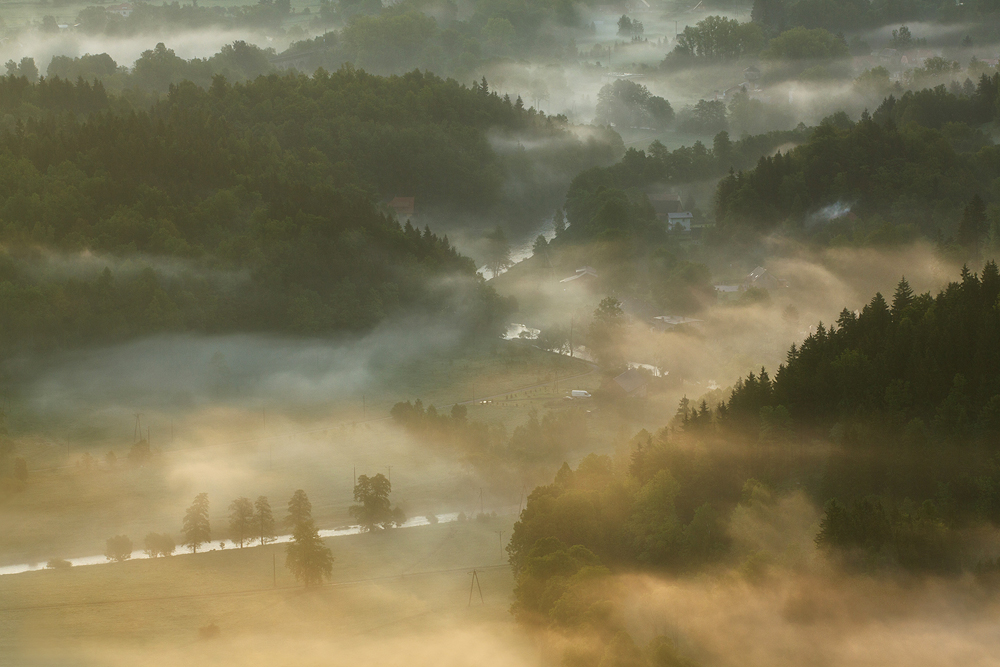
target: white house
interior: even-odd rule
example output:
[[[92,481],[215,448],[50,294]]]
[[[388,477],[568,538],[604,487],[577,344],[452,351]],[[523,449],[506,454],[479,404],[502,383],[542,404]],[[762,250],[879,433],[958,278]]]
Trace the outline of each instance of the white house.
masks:
[[[667,215],[668,230],[682,229],[687,232],[690,232],[693,219],[693,214],[690,212],[683,211],[679,212],[669,213]]]

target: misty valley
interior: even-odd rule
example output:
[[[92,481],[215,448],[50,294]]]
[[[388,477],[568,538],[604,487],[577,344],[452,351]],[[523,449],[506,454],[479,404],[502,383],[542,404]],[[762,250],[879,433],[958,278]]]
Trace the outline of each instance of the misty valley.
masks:
[[[0,666],[353,665],[564,667],[992,667],[1000,652],[1000,30],[997,1],[769,0],[219,0],[93,4],[93,0],[0,0],[0,346]]]

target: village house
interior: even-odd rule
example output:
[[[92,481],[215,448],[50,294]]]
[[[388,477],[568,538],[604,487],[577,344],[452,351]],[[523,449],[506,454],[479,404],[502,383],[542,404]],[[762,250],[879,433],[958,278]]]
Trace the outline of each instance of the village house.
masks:
[[[751,272],[747,276],[742,286],[743,291],[752,288],[771,290],[784,287],[788,287],[788,282],[775,276],[762,267],[758,266]]]
[[[692,227],[693,215],[691,212],[678,212],[667,214],[668,230],[672,231],[677,230],[682,230],[686,232],[690,232]]]

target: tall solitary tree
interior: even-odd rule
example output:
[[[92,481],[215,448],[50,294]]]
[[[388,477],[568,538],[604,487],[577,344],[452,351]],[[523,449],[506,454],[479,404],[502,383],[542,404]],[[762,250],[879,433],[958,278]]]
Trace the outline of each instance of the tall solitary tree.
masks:
[[[274,537],[275,522],[269,502],[267,497],[262,495],[258,497],[254,504],[254,511],[253,520],[255,533],[260,540],[261,546]]]
[[[209,502],[207,493],[199,493],[185,514],[182,531],[185,540],[184,544],[191,548],[192,552],[196,553],[199,546],[203,543],[210,541],[211,537],[210,526],[208,514]]]
[[[360,504],[352,506],[349,510],[351,514],[359,523],[363,531],[368,532],[377,529],[381,529],[402,523],[405,519],[400,508],[392,509],[389,497],[391,490],[391,484],[387,478],[380,473],[372,477],[361,475],[358,479],[354,489],[354,500]]]
[[[245,497],[241,497],[234,500],[230,506],[230,520],[229,524],[231,539],[243,548],[245,541],[249,541],[255,532],[254,517],[254,507],[251,501]]]
[[[286,546],[286,566],[300,582],[307,586],[314,586],[322,583],[323,579],[331,577],[334,558],[331,551],[319,536],[311,515],[311,506],[304,491],[298,489],[289,502],[289,519],[293,521],[293,541]],[[292,511],[294,505],[296,511]]]
[[[288,515],[285,520],[287,525],[294,529],[299,524],[312,520],[311,513],[311,504],[304,490],[300,489],[295,491],[287,505]]]

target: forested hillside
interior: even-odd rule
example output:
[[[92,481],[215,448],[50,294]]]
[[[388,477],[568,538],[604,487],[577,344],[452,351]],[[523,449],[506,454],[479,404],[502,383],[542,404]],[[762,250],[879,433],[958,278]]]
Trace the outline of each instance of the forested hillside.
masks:
[[[802,491],[826,511],[815,537],[816,545],[851,568],[946,572],[993,572],[998,564],[983,557],[975,527],[1000,524],[1000,471],[995,454],[1000,431],[1000,304],[1000,271],[989,261],[979,276],[969,271],[937,295],[915,294],[904,279],[889,304],[879,293],[859,314],[844,311],[835,326],[823,327],[789,352],[787,361],[771,376],[765,369],[738,382],[728,399],[715,407],[683,400],[671,425],[655,434],[640,432],[626,444],[628,457],[586,457],[574,471],[564,464],[552,484],[533,490],[507,550],[518,582],[512,611],[526,623],[540,623],[573,637],[597,636],[597,645],[580,650],[580,664],[595,664],[626,642],[637,656],[644,653],[623,637],[622,612],[599,583],[617,571],[695,571],[717,563],[738,564],[751,580],[767,566],[763,556],[735,549],[731,525],[749,516],[765,516],[780,498]]]
[[[730,174],[718,185],[716,215],[720,225],[732,232],[743,228],[766,232],[783,225],[792,230],[801,229],[820,235],[833,236],[843,228],[827,233],[823,228],[829,218],[808,219],[824,207],[838,203],[875,227],[885,222],[894,227],[906,227],[929,237],[955,237],[964,209],[977,194],[993,205],[991,184],[1000,173],[1000,152],[977,127],[995,119],[998,76],[984,76],[970,95],[956,95],[939,88],[887,98],[873,114],[866,114],[857,122],[821,123],[806,143],[783,154],[760,158],[755,168]],[[983,228],[974,242],[981,241],[987,230]]]
[[[462,300],[476,325],[489,330],[506,308],[491,289],[477,283],[472,262],[459,256],[446,239],[399,224],[378,202],[391,194],[417,195],[420,202],[480,210],[495,201],[504,171],[484,135],[493,128],[558,134],[550,120],[516,107],[495,95],[418,73],[389,80],[348,69],[330,75],[270,77],[233,87],[219,77],[208,91],[183,83],[149,111],[134,109],[99,86],[51,79],[35,84],[11,76],[0,80],[7,127],[0,139],[0,241],[5,245],[4,343],[88,341],[162,330],[289,330],[309,333],[370,327],[397,308],[440,310],[457,296],[430,288],[430,278],[447,273],[464,274],[475,297]],[[46,273],[41,279],[25,249],[37,246],[65,253],[96,252],[136,258],[151,269],[129,275]],[[183,258],[191,270],[168,273],[156,269],[155,256]]]

